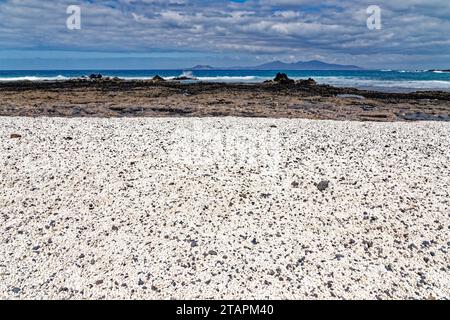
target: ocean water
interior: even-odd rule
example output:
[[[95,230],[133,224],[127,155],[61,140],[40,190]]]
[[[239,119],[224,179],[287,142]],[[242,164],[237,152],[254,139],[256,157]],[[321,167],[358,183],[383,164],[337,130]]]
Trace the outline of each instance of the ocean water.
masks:
[[[431,90],[450,91],[450,73],[444,72],[393,70],[365,70],[363,71],[283,71],[290,77],[294,79],[302,79],[313,78],[319,83],[342,87],[352,87],[382,91],[403,92],[422,90]],[[100,73],[105,76],[116,77],[129,80],[138,79],[149,79],[158,75],[168,80],[181,75],[196,77],[197,81],[212,82],[255,83],[262,82],[269,79],[273,79],[278,71],[232,70],[197,70],[193,71],[173,70],[63,70],[56,71],[0,71],[0,81],[8,81],[27,80],[31,81],[52,80],[65,80],[89,75],[93,73]]]

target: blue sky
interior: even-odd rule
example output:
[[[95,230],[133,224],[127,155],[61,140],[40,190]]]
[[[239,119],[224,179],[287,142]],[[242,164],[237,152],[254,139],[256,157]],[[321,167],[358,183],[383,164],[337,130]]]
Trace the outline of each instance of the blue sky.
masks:
[[[208,64],[220,67],[244,65],[256,65],[274,60],[292,61],[320,60],[332,63],[355,64],[369,68],[419,69],[424,68],[450,68],[450,0],[444,0],[327,0],[323,1],[305,0],[93,0],[0,0],[0,69],[158,69],[190,67],[199,64]],[[66,25],[68,5],[80,5],[82,30],[67,30]],[[382,30],[369,30],[366,23],[368,16],[366,10],[369,5],[377,5],[381,8]]]

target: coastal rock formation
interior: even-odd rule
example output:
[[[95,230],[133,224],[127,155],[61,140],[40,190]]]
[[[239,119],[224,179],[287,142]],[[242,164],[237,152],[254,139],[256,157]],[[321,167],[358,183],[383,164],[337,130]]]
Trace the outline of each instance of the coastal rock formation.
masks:
[[[314,79],[310,78],[306,79],[308,80],[300,80],[296,81],[297,86],[298,85],[305,86],[316,86],[317,84],[317,83]]]
[[[197,78],[193,76],[194,75],[190,72],[184,72],[183,74],[177,77],[173,78],[174,81],[182,81],[197,80]]]
[[[150,117],[173,116],[212,117],[227,116],[326,119],[368,121],[407,121],[424,120],[449,121],[450,111],[450,92],[391,93],[360,90],[349,88],[340,88],[319,84],[315,84],[314,80],[301,80],[291,85],[280,85],[273,81],[265,84],[236,84],[195,82],[185,83],[175,81],[133,80],[111,79],[104,77],[98,80],[76,79],[65,81],[44,81],[0,82],[0,115],[7,116],[58,117],[128,117],[141,116]]]
[[[102,79],[103,78],[102,74],[91,74],[89,77],[89,79],[94,80]]]
[[[166,80],[160,76],[158,75],[157,75],[151,79],[153,80],[151,81],[158,82],[165,82]]]
[[[282,73],[277,73],[277,74],[273,81],[276,83],[281,84],[291,84],[295,83],[295,81],[291,79],[286,75],[288,74]]]

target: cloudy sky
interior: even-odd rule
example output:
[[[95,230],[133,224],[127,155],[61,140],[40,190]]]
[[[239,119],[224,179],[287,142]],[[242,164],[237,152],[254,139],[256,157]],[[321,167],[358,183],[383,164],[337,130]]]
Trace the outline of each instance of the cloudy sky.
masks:
[[[208,64],[220,67],[246,65],[255,65],[274,60],[293,61],[320,60],[332,63],[355,64],[369,68],[450,68],[450,0],[272,0],[64,0],[0,0],[0,69],[46,69],[133,68],[156,69],[189,67],[198,64]],[[81,30],[68,30],[66,26],[68,16],[66,12],[68,5],[79,5],[81,9]],[[377,5],[381,8],[382,30],[370,30],[367,26],[367,8],[371,5]]]

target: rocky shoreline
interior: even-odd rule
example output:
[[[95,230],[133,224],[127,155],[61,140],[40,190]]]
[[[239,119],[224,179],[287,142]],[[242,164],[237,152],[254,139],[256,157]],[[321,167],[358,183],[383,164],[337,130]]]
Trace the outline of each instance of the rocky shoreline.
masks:
[[[105,78],[95,74],[90,78],[77,79],[65,81],[45,81],[37,82],[25,81],[0,83],[0,116],[99,117],[210,117],[227,116],[273,118],[293,118],[368,121],[450,121],[450,92],[437,92],[391,93],[360,90],[353,88],[339,88],[326,85],[318,85],[313,79],[294,81],[279,74],[275,80],[260,84],[235,84],[174,81],[166,81],[160,77],[149,80],[126,81],[116,78]]]

